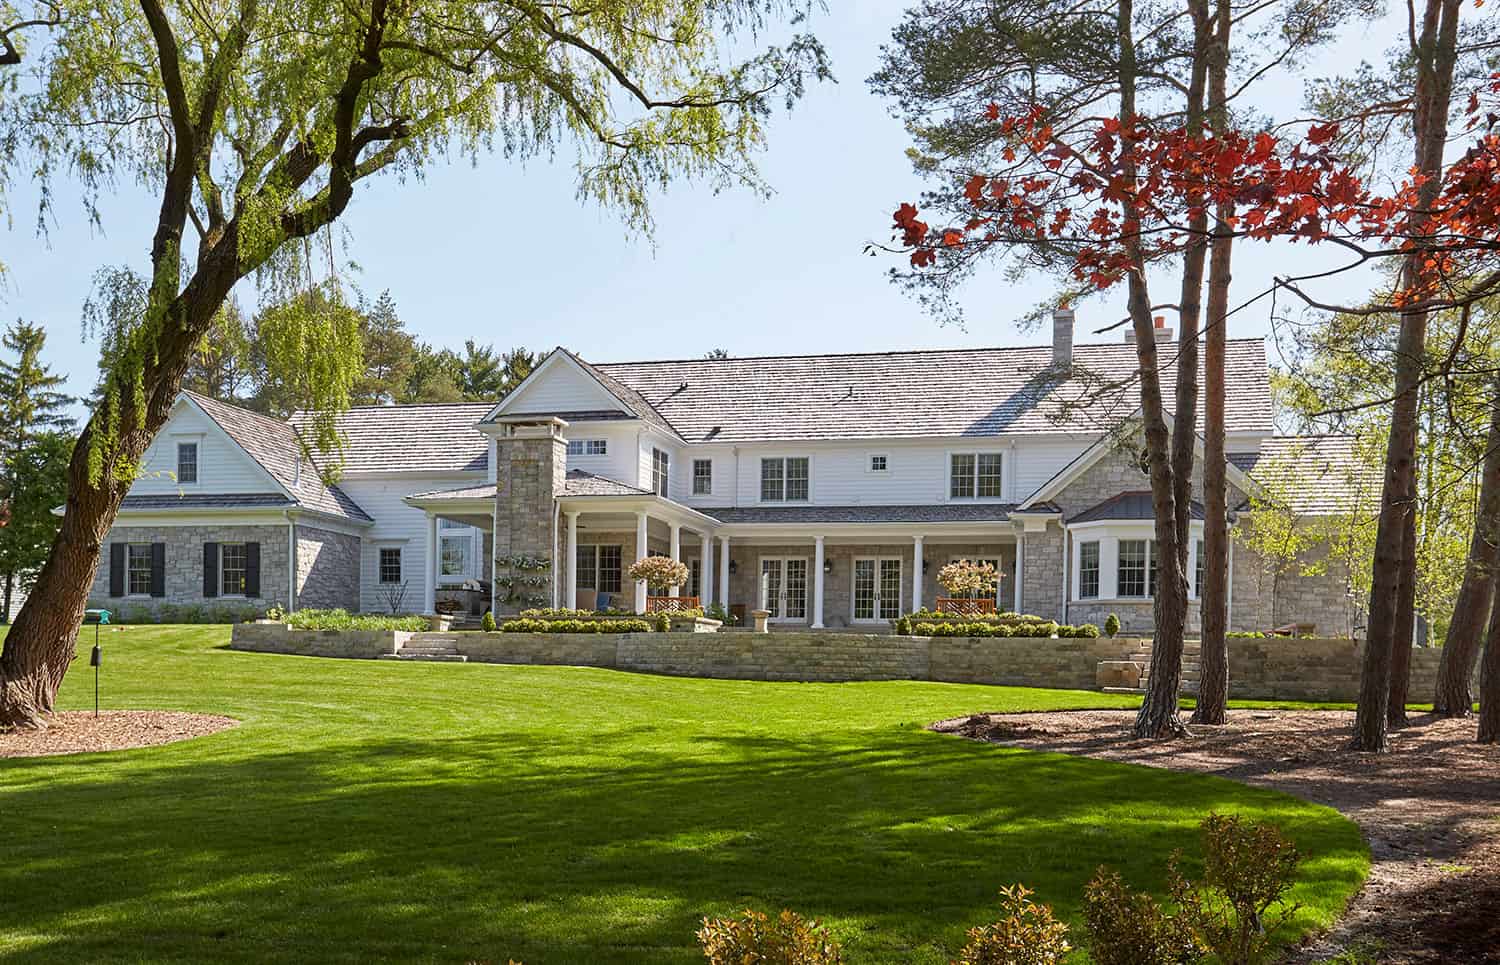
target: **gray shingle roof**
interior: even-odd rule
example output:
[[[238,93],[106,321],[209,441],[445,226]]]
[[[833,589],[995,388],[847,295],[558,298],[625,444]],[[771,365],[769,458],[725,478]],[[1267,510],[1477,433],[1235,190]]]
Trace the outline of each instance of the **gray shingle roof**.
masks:
[[[482,472],[487,469],[489,441],[474,428],[494,406],[490,402],[356,407],[339,416],[336,422],[346,441],[344,470],[349,473],[372,472]],[[312,412],[297,412],[291,418],[291,424],[300,427],[312,421]]]
[[[700,511],[723,523],[811,523],[1002,522],[1007,520],[1015,504],[943,505],[889,506],[823,506],[708,508]]]
[[[690,442],[898,437],[932,435],[958,437],[1067,431],[1096,434],[1134,413],[1139,407],[1135,347],[1123,343],[1075,346],[1072,376],[1062,380],[1050,371],[1051,346],[832,355],[594,364],[592,369],[639,393],[651,410]],[[1272,432],[1272,412],[1264,341],[1229,340],[1226,354],[1227,430]],[[1163,344],[1163,379],[1175,378],[1175,344]]]
[[[678,431],[647,398],[637,387],[622,382],[600,367],[590,364],[574,353],[560,348],[565,353],[600,382],[609,391],[633,412],[635,416],[674,435],[678,435]]]
[[[481,485],[476,485],[411,494],[407,499],[419,499],[436,501],[455,500],[492,499],[497,495],[497,486],[493,483]]]
[[[259,494],[167,494],[127,495],[122,502],[122,510],[180,509],[185,508],[277,508],[293,505],[292,501],[279,492]]]
[[[615,495],[628,496],[653,495],[652,491],[616,480],[575,469],[567,472],[563,496],[594,496]]]
[[[306,465],[299,473],[297,466],[299,456],[304,449],[293,425],[191,392],[184,392],[242,449],[294,497],[299,505],[315,511],[361,521],[373,520],[337,485],[329,486],[322,481],[315,464]]]
[[[1118,494],[1069,518],[1067,522],[1071,524],[1107,520],[1154,520],[1152,494],[1148,491],[1130,491]],[[1192,501],[1190,509],[1192,519],[1204,520],[1204,509],[1198,501]]]
[[[1229,459],[1267,488],[1269,498],[1282,502],[1294,512],[1312,515],[1328,515],[1351,512],[1378,504],[1382,486],[1382,468],[1361,458],[1354,437],[1342,435],[1311,435],[1307,436],[1276,436],[1263,440],[1259,453],[1231,455]]]

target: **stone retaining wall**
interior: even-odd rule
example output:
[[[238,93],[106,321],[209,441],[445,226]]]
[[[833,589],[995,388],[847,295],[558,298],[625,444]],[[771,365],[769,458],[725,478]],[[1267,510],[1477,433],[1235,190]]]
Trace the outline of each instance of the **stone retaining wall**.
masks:
[[[808,632],[692,634],[682,633],[593,634],[463,633],[437,634],[473,662],[530,665],[588,666],[668,675],[729,679],[823,682],[909,680],[1088,690],[1097,689],[1101,662],[1150,661],[1142,639],[931,638]],[[1363,645],[1346,639],[1231,639],[1231,694],[1233,698],[1353,702],[1357,697]],[[339,657],[373,658],[430,635],[376,632],[293,631],[282,626],[245,624],[234,627],[233,649]],[[1441,650],[1416,648],[1412,655],[1412,700],[1430,700]]]

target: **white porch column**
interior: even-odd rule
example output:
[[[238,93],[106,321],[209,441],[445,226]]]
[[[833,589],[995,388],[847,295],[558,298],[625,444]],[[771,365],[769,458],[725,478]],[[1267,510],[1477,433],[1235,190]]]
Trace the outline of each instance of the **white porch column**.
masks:
[[[680,525],[674,522],[670,524],[669,529],[670,534],[669,541],[669,555],[672,560],[680,562],[681,557],[680,544]],[[670,588],[670,595],[675,597],[681,595],[681,586],[677,585]]]
[[[435,595],[437,576],[439,571],[438,550],[438,520],[436,515],[430,512],[426,514],[427,526],[427,539],[425,565],[426,575],[424,593],[424,613],[429,614],[435,613]]]
[[[912,592],[912,598],[910,611],[914,612],[922,609],[923,581],[923,563],[924,538],[919,535],[914,537],[914,558]]]
[[[812,628],[821,629],[824,625],[824,577],[825,555],[825,537],[821,535],[815,537],[815,548],[813,569],[814,573],[813,588],[813,614]]]
[[[713,583],[714,573],[712,547],[712,537],[706,533],[702,533],[700,543],[700,605],[705,608],[712,605],[714,596],[713,591]]]
[[[567,519],[567,554],[565,560],[567,570],[566,593],[564,605],[567,609],[576,609],[578,600],[577,592],[578,584],[577,562],[578,558],[578,512],[570,512],[565,514]]]
[[[717,602],[727,609],[730,603],[730,542],[728,536],[720,536],[720,553],[718,577],[719,581],[719,594]]]
[[[638,511],[636,515],[637,520],[636,539],[636,560],[641,560],[648,556],[648,518],[646,512]],[[636,582],[634,594],[634,611],[639,614],[646,613],[648,588],[644,582]]]

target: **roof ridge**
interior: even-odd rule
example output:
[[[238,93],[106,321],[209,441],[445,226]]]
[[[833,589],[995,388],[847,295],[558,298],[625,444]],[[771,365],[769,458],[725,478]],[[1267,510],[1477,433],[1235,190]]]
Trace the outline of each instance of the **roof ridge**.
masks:
[[[798,359],[867,358],[922,354],[954,354],[1005,351],[1051,351],[1051,343],[1014,346],[999,345],[934,348],[895,349],[863,352],[844,352],[738,356],[719,358],[642,359],[608,362],[585,363],[599,368],[663,364],[705,363],[712,364],[758,361],[781,361]],[[1080,348],[1128,348],[1133,343],[1119,342],[1089,342],[1073,344],[1075,351]],[[1226,338],[1227,343],[1265,343],[1265,337]]]

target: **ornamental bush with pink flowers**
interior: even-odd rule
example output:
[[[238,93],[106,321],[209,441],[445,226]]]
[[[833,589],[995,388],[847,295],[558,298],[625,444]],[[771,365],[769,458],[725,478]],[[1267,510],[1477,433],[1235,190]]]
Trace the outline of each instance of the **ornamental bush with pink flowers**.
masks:
[[[937,580],[953,597],[975,597],[994,595],[1000,576],[993,564],[976,562],[968,560],[961,560],[944,566],[939,572]]]
[[[628,568],[627,575],[632,581],[645,583],[652,591],[660,591],[675,586],[681,586],[689,583],[690,571],[686,564],[666,557],[652,556],[638,560]]]

